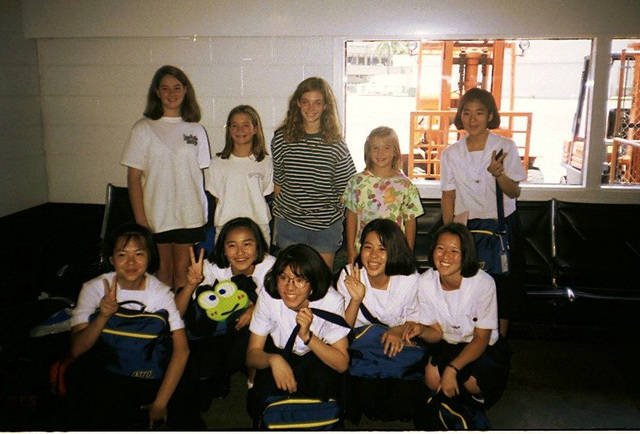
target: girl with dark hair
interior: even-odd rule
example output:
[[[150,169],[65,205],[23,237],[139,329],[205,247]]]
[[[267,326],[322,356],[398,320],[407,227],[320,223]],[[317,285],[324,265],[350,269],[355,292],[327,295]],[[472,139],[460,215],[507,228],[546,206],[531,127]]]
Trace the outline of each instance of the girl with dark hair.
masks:
[[[416,308],[418,275],[414,258],[402,231],[396,223],[387,219],[375,219],[367,224],[361,234],[361,251],[354,265],[347,265],[338,278],[338,290],[345,299],[345,320],[353,327],[360,327],[372,323],[363,313],[362,305],[379,321],[392,328],[405,322]],[[386,351],[394,355],[403,348],[404,344],[399,334],[389,333],[385,338]]]
[[[198,372],[196,376],[199,401],[203,411],[208,408],[214,396],[223,397],[230,392],[230,375],[244,367],[244,361],[249,332],[247,327],[250,323],[256,300],[263,289],[265,276],[275,262],[275,258],[268,253],[267,243],[259,226],[248,217],[240,217],[231,220],[223,225],[213,251],[207,260],[204,260],[204,251],[201,249],[197,261],[192,247],[190,252],[191,262],[187,275],[187,285],[177,292],[176,301],[180,313],[185,319],[190,335],[191,356],[188,373]],[[217,324],[215,329],[211,328],[211,333],[195,333],[203,320],[208,324],[211,320],[207,317],[195,323],[196,304],[206,311],[213,312],[219,302],[222,307],[225,303],[224,298],[230,300],[235,297],[234,293],[226,288],[216,291],[217,285],[225,281],[234,281],[238,291],[244,291],[235,307],[235,301],[222,310],[233,310],[232,315],[214,319],[226,322],[227,330],[225,334],[216,334]],[[249,384],[254,374],[249,372]]]
[[[192,247],[190,251],[191,264],[188,270],[188,283],[176,294],[176,303],[182,315],[192,299],[197,287],[201,285],[211,285],[218,281],[228,279],[240,274],[250,277],[254,281],[257,292],[261,292],[264,285],[265,276],[274,264],[275,258],[268,253],[268,246],[260,228],[254,221],[246,217],[238,217],[227,222],[222,228],[214,248],[208,259],[204,261],[204,250],[201,249],[197,260]],[[238,319],[236,330],[245,327],[250,322],[253,306],[253,305]]]
[[[159,267],[156,275],[164,283],[174,288],[182,286],[186,283],[186,271],[189,265],[189,246],[204,240],[204,226],[207,221],[207,204],[204,187],[203,169],[209,166],[211,160],[207,133],[200,123],[200,112],[193,86],[184,72],[174,66],[163,66],[156,71],[149,87],[144,117],[132,126],[129,142],[125,147],[121,162],[127,169],[127,182],[132,210],[136,222],[152,231],[159,253]]]
[[[516,208],[516,200],[520,194],[519,183],[526,180],[526,174],[516,146],[512,140],[489,131],[500,127],[500,115],[491,92],[478,88],[472,88],[465,93],[460,100],[454,123],[458,129],[464,129],[466,135],[443,151],[441,162],[441,186],[442,194],[441,205],[444,224],[454,221],[473,226],[481,219],[498,219],[498,212],[496,196],[496,182],[503,193],[503,207],[511,258],[509,266],[510,271],[508,275],[494,275],[498,292],[498,307],[500,319],[500,333],[506,337],[509,319],[520,314],[524,298],[524,259],[521,246],[522,240],[521,225]]]
[[[256,426],[265,407],[267,397],[277,395],[291,395],[323,399],[340,398],[341,378],[339,374],[345,372],[349,363],[347,335],[350,329],[325,320],[313,314],[310,308],[317,308],[344,316],[343,299],[331,285],[332,274],[320,255],[311,247],[301,244],[295,244],[282,250],[265,281],[265,292],[259,296],[250,326],[250,335],[246,358],[247,366],[258,370],[254,387],[249,395],[248,406]],[[300,325],[289,361],[284,358],[282,352],[296,325]]]
[[[290,98],[286,119],[276,131],[271,144],[274,169],[274,200],[273,204],[274,226],[274,242],[279,249],[298,243],[307,244],[319,252],[328,266],[332,269],[335,252],[341,247],[344,213],[344,205],[341,199],[348,180],[356,172],[353,160],[343,139],[334,96],[329,84],[320,77],[310,77],[299,84],[296,90]]]
[[[417,314],[417,295],[419,275],[416,270],[415,261],[404,234],[400,228],[394,221],[387,219],[376,219],[369,222],[364,228],[361,235],[361,249],[355,263],[346,267],[341,273],[338,280],[338,290],[345,299],[345,320],[359,333],[372,323],[381,323],[390,328],[382,334],[381,345],[385,354],[390,357],[396,357],[410,342],[402,338],[402,325],[410,318]],[[407,381],[395,378],[371,378],[357,377],[348,375],[347,417],[357,423],[363,413],[369,418],[388,420],[411,418],[414,410],[412,396],[421,389],[421,381]]]
[[[83,284],[71,321],[71,355],[76,358],[86,353],[89,358],[75,361],[74,372],[81,374],[70,388],[70,396],[78,413],[77,430],[114,430],[131,429],[135,426],[151,427],[155,423],[168,422],[173,429],[202,429],[204,425],[197,413],[191,412],[191,421],[184,426],[188,409],[175,407],[178,403],[174,394],[187,362],[189,351],[184,325],[176,307],[173,294],[169,287],[147,272],[156,255],[151,233],[145,228],[136,224],[127,224],[116,229],[104,245],[113,270]],[[118,309],[121,302],[141,302],[145,307],[145,312],[152,313],[164,310],[168,312],[168,327],[171,332],[172,349],[167,356],[166,369],[162,378],[131,377],[110,372],[102,367],[102,355],[115,351],[109,346],[106,350],[92,351],[100,339],[105,327],[114,327],[110,321]]]
[[[223,225],[232,218],[245,216],[249,217],[259,225],[268,244],[271,240],[269,224],[271,217],[270,209],[264,197],[273,192],[273,169],[271,157],[268,155],[261,121],[257,112],[252,106],[240,105],[233,108],[229,113],[226,124],[226,136],[224,149],[214,157],[207,172],[206,189],[217,199],[214,218],[217,239]]]
[[[435,235],[430,257],[435,269],[430,269],[421,275],[419,286],[419,314],[406,324],[403,333],[405,339],[419,337],[433,345],[430,350],[430,359],[425,370],[426,385],[433,392],[440,390],[448,397],[459,395],[471,397],[488,408],[495,404],[503,393],[509,370],[511,353],[505,338],[498,333],[498,318],[495,285],[491,276],[479,269],[472,235],[464,225],[457,223],[450,223],[439,229]]]

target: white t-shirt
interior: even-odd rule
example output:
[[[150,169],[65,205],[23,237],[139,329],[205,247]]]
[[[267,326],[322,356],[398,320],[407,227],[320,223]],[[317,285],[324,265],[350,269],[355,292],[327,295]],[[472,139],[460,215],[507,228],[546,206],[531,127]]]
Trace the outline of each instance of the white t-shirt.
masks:
[[[469,152],[467,146],[465,137],[445,149],[442,154],[441,167],[441,191],[456,191],[454,214],[458,215],[466,211],[470,212],[468,219],[481,218],[498,219],[496,202],[495,179],[487,170],[493,151],[498,152],[501,148],[507,155],[503,163],[505,174],[514,181],[519,182],[525,181],[527,177],[515,144],[512,140],[490,132],[484,150],[480,151]],[[504,212],[505,218],[516,210],[516,200],[509,198],[505,193],[504,197]]]
[[[249,328],[252,333],[261,336],[271,335],[274,343],[280,349],[284,348],[296,324],[296,318],[297,312],[288,308],[281,299],[274,299],[265,291],[258,298]],[[310,329],[314,335],[328,344],[333,344],[348,335],[350,329],[327,321],[315,315],[311,324]],[[323,298],[310,303],[310,307],[317,308],[337,314],[344,317],[344,306],[343,299],[337,291],[331,287]],[[294,343],[293,354],[303,355],[310,351],[298,335]]]
[[[117,302],[130,301],[137,301],[144,304],[147,312],[156,312],[162,309],[168,310],[169,318],[169,326],[171,331],[185,327],[175,304],[174,295],[171,291],[170,287],[161,282],[154,275],[146,274],[146,286],[144,290],[128,290],[117,287]],[[104,279],[111,283],[116,272],[107,272],[83,284],[76,307],[73,311],[71,322],[72,327],[81,324],[89,322],[89,318],[98,308],[101,300],[104,295]],[[124,305],[125,308],[138,309],[138,304]]]
[[[228,280],[233,277],[231,267],[221,268],[205,259],[203,266],[204,281],[199,285],[213,285],[215,281]],[[267,254],[263,260],[263,261],[255,265],[254,271],[251,276],[256,285],[256,294],[260,296],[264,287],[264,280],[267,273],[271,270],[276,259],[274,256]],[[195,297],[195,290],[192,296]]]
[[[419,273],[415,273],[407,276],[401,275],[391,276],[386,290],[377,289],[371,286],[366,270],[361,269],[361,280],[365,286],[365,296],[362,302],[370,313],[380,321],[390,327],[402,324],[410,317],[414,316],[417,311],[417,297]],[[351,298],[344,282],[347,273],[343,269],[337,283],[339,293],[344,297],[346,309]],[[359,309],[355,324],[355,328],[370,324]],[[351,265],[346,266],[351,272]]]
[[[207,220],[207,206],[202,169],[208,167],[211,159],[207,134],[203,126],[198,123],[188,123],[177,117],[164,117],[154,121],[146,118],[137,121],[132,128],[129,142],[123,152],[121,164],[142,171],[143,206],[152,231],[157,233],[178,229],[189,229],[203,226]]]
[[[238,217],[249,217],[259,225],[268,225],[271,219],[271,214],[265,196],[273,192],[274,187],[273,180],[273,167],[271,157],[267,156],[260,162],[256,161],[254,156],[244,157],[237,157],[232,154],[228,159],[223,159],[218,156],[214,157],[209,168],[206,172],[206,188],[212,195],[218,199],[214,217],[215,226],[219,228],[232,219]]]
[[[460,289],[445,292],[442,288],[438,271],[434,269],[429,269],[420,276],[418,297],[419,303],[419,313],[417,317],[410,319],[425,325],[439,324],[443,331],[445,341],[453,344],[472,341],[474,328],[491,329],[491,336],[489,345],[493,345],[499,338],[498,325],[497,300],[494,280],[491,276],[481,270],[473,277],[463,278]]]

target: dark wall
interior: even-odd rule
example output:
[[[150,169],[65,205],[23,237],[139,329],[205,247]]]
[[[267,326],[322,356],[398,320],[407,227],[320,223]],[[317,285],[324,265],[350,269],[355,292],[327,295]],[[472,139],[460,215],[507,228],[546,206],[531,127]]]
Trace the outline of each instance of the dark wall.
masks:
[[[47,203],[33,208],[0,218],[0,308],[35,300],[42,291],[52,296],[65,296],[74,300],[83,281],[95,272],[99,257],[100,233],[104,209],[103,205]],[[68,265],[62,277],[57,277],[64,265]]]

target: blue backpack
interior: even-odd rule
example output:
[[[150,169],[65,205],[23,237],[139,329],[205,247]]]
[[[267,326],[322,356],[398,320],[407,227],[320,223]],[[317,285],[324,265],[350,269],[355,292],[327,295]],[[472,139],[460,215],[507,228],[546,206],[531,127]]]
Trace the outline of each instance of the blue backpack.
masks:
[[[260,429],[303,430],[331,430],[340,427],[343,412],[337,401],[332,399],[325,401],[313,398],[289,396],[291,397],[272,396],[266,399],[268,404],[261,417],[259,425]],[[342,317],[336,314],[319,309],[311,308],[313,314],[333,323],[349,328],[351,328]],[[281,353],[285,360],[289,361],[297,333],[301,325],[296,325]]]
[[[356,377],[375,378],[421,379],[424,375],[424,366],[426,362],[426,351],[424,346],[417,342],[412,346],[407,345],[397,354],[393,357],[384,354],[384,348],[381,342],[382,336],[389,328],[380,324],[371,324],[354,330],[354,337],[349,348],[350,359],[349,374]]]
[[[155,312],[147,312],[145,305],[137,301],[125,301],[120,303],[119,307],[115,314],[110,317],[102,331],[99,339],[94,346],[96,353],[107,371],[124,376],[146,379],[162,379],[170,358],[172,347],[171,335],[168,323],[168,313],[165,309]],[[138,305],[140,309],[130,309],[122,306],[132,304]],[[88,320],[93,320],[99,311],[95,311]]]
[[[504,215],[503,192],[496,179],[495,183],[496,193],[496,202],[498,219],[471,219],[466,223],[475,240],[477,256],[482,270],[490,274],[499,275],[509,275],[510,271],[510,264],[511,256],[509,242],[508,227],[505,221]],[[501,149],[498,154],[502,153]]]
[[[274,430],[278,429],[283,430],[330,430],[336,428],[341,420],[342,411],[336,400],[323,401],[318,399],[289,397],[288,398],[276,397],[269,397],[268,404],[261,418],[260,428]]]
[[[230,332],[234,329],[234,324],[237,319],[246,309],[250,303],[257,301],[256,285],[252,278],[243,274],[239,274],[228,280],[215,281],[213,285],[200,285],[195,292],[195,300],[190,302],[183,318],[186,326],[187,335],[190,340],[195,340],[207,337],[221,336]]]
[[[371,324],[354,329],[353,338],[349,347],[350,359],[349,374],[356,377],[373,378],[388,378],[419,379],[423,378],[427,354],[425,345],[420,340],[413,340],[411,346],[407,345],[397,354],[393,357],[384,354],[384,347],[381,341],[382,336],[389,328],[372,315],[364,304],[360,304],[360,310]]]
[[[450,398],[447,397],[441,392],[433,394],[427,399],[426,408],[414,418],[414,424],[416,429],[433,431],[452,430],[472,430],[476,431],[481,430],[490,430],[491,426],[482,405],[470,402],[472,398],[465,396],[457,396]]]

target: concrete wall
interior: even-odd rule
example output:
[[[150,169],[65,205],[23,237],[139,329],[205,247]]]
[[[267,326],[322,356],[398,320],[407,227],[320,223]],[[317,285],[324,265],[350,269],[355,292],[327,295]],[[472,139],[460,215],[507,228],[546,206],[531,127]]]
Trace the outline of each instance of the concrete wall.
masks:
[[[132,123],[140,117],[145,103],[145,93],[153,72],[162,64],[173,64],[185,70],[193,82],[203,113],[203,122],[211,137],[213,153],[222,148],[223,126],[228,110],[239,103],[253,104],[261,114],[268,139],[285,114],[287,99],[301,79],[318,74],[333,84],[343,113],[344,40],[348,39],[389,38],[411,39],[428,38],[477,38],[594,37],[595,66],[591,137],[604,137],[606,86],[609,48],[612,37],[639,37],[640,3],[634,0],[611,0],[604,6],[600,0],[518,0],[508,1],[474,0],[457,1],[413,0],[378,2],[371,1],[245,0],[188,1],[150,0],[88,0],[72,2],[61,0],[4,0],[1,4],[12,12],[11,25],[22,38],[2,30],[2,50],[8,41],[27,48],[8,53],[10,60],[31,51],[31,68],[26,67],[22,78],[39,69],[42,121],[28,132],[37,135],[40,166],[44,147],[46,167],[29,175],[30,182],[15,183],[13,196],[0,198],[0,216],[39,202],[103,203],[105,185],[110,182],[125,186],[125,169],[118,162]],[[588,165],[592,169],[585,186],[569,189],[555,187],[526,189],[522,199],[566,198],[594,201],[640,201],[638,193],[600,188],[599,177],[604,145],[601,140],[592,142]],[[27,159],[32,139],[21,137],[18,144],[2,139],[3,156],[14,146],[21,150],[13,158],[1,162],[0,173],[22,167],[21,160]],[[32,184],[42,185],[45,176],[48,193],[25,203],[23,196],[32,197]],[[420,186],[423,196],[439,197],[437,186]],[[38,81],[17,93],[19,98],[28,100]],[[7,100],[4,82],[0,86],[0,97]],[[29,111],[32,120],[39,113],[37,107]],[[16,21],[22,9],[22,29]]]
[[[43,125],[40,106],[37,44],[35,40],[25,38],[22,23],[20,1],[4,1],[0,2],[0,216],[10,214],[43,203],[47,201],[47,173],[45,165],[45,151],[43,137]]]

